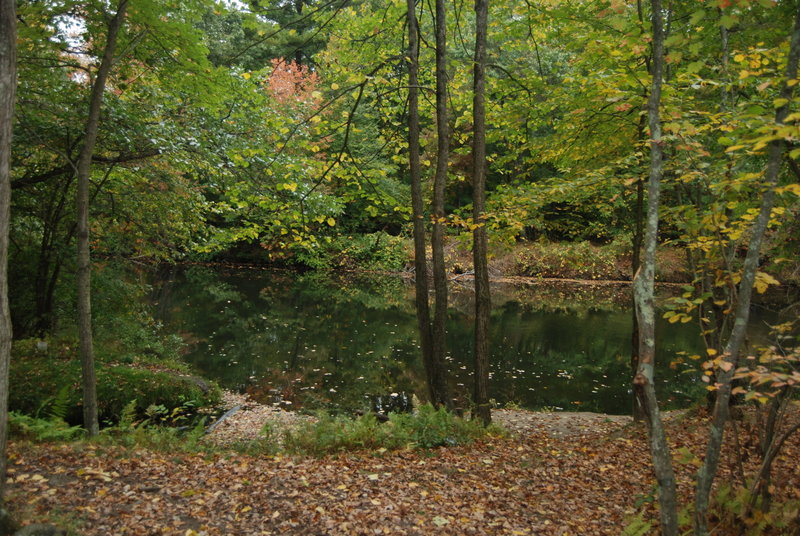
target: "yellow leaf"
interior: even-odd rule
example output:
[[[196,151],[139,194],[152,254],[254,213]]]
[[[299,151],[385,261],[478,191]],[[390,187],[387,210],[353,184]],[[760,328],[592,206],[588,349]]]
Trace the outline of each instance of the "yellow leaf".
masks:
[[[336,225],[336,222],[334,218],[330,217],[328,217],[326,221],[328,225],[332,227]]]
[[[790,184],[778,189],[778,193],[790,192],[794,194],[795,195],[800,196],[800,183],[792,183],[794,184]]]
[[[334,90],[334,91],[339,89],[339,85],[335,83],[334,82],[331,86],[331,89]]]
[[[754,285],[758,293],[764,293],[770,285],[778,285],[781,283],[779,281],[770,275],[763,272],[757,272],[755,281]]]
[[[242,74],[242,77],[246,80],[250,79],[251,77],[251,73],[247,72],[246,72]]]
[[[707,347],[706,352],[709,356],[714,356],[718,353],[716,349],[712,348],[708,348]]]

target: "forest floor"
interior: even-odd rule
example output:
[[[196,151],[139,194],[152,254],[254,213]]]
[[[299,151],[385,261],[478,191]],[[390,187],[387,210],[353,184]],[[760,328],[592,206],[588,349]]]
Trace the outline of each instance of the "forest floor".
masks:
[[[493,418],[513,432],[507,437],[495,437],[467,446],[437,449],[363,452],[316,458],[247,455],[231,452],[193,454],[81,443],[34,445],[12,441],[10,446],[8,507],[25,522],[54,522],[80,535],[185,535],[328,534],[332,535],[403,534],[616,535],[636,516],[655,525],[654,485],[644,428],[626,417],[581,413],[555,413],[497,410]],[[670,414],[666,424],[675,457],[680,498],[692,497],[692,480],[707,431],[706,418],[692,411]],[[736,424],[737,434],[729,434],[718,482],[740,482],[740,467],[748,473],[756,469],[754,422],[745,417]],[[795,435],[776,462],[773,490],[776,501],[800,501],[800,438]],[[743,454],[740,465],[734,449],[735,437]]]

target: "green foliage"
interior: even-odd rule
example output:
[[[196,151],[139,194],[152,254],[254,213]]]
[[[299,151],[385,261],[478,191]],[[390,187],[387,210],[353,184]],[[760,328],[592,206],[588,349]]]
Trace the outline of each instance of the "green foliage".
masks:
[[[498,428],[484,428],[478,421],[461,419],[448,412],[443,408],[435,409],[428,404],[422,406],[416,414],[391,414],[390,422],[394,423],[412,441],[413,445],[423,448],[433,448],[441,446],[451,446],[467,444],[488,433],[498,433]]]
[[[726,527],[748,536],[758,536],[764,534],[786,534],[786,530],[797,525],[800,520],[800,501],[794,500],[769,505],[767,511],[762,510],[762,505],[757,500],[755,508],[749,509],[752,497],[749,489],[741,486],[733,486],[727,483],[720,485],[713,499],[712,508],[720,520],[720,528]]]
[[[52,419],[64,421],[69,409],[69,386],[63,385],[52,400],[48,413],[50,418]]]
[[[429,448],[467,444],[490,433],[499,433],[497,428],[485,429],[477,422],[460,419],[443,409],[435,410],[431,405],[423,405],[416,414],[390,414],[389,422],[379,423],[373,414],[368,414],[354,419],[342,416],[320,415],[318,422],[305,424],[296,430],[286,432],[284,442],[286,449],[296,453],[318,456],[353,450],[387,450],[414,447]]]
[[[168,453],[181,452],[194,453],[212,449],[201,441],[205,431],[205,418],[197,419],[191,427],[179,427],[171,426],[148,421],[136,421],[136,402],[133,401],[126,406],[123,416],[117,424],[103,429],[96,440],[104,444],[122,445],[129,448],[145,448],[156,451]]]
[[[49,442],[72,441],[77,439],[83,436],[83,429],[79,426],[70,426],[62,419],[53,417],[48,419],[34,417],[13,411],[9,413],[9,436],[15,439],[23,439],[38,442]]]
[[[595,246],[587,242],[565,243],[552,243],[534,242],[519,250],[517,254],[518,272],[523,275],[535,277],[591,278],[598,279],[610,279],[617,280],[631,278],[630,268],[626,267],[619,251],[612,248]]]
[[[137,400],[137,411],[144,416],[149,407],[163,407],[163,414],[167,419],[184,414],[187,409],[211,406],[219,401],[219,388],[179,371],[164,367],[157,369],[150,365],[135,363],[129,365],[100,365],[97,369],[97,388],[101,421],[113,423],[118,421],[130,400]],[[49,406],[49,414],[62,414],[68,423],[80,423],[82,419],[81,400],[81,367],[77,359],[29,355],[19,355],[12,360],[9,380],[14,387],[10,393],[9,406],[11,410],[34,416]]]
[[[622,536],[645,536],[651,533],[653,527],[652,523],[644,519],[641,513],[638,514],[626,520],[626,524],[621,533]]]
[[[408,259],[405,239],[380,231],[369,234],[357,234],[345,236],[338,236],[326,244],[299,251],[296,259],[311,269],[320,270],[339,269],[395,272],[402,270]]]

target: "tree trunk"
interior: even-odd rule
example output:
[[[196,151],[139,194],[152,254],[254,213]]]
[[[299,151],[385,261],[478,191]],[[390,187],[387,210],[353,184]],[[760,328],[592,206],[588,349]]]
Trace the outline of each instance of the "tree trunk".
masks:
[[[745,338],[749,318],[752,293],[758,267],[761,245],[771,216],[785,144],[783,139],[770,141],[765,179],[765,189],[759,214],[753,225],[738,291],[738,297],[733,327],[723,353],[723,364],[717,375],[717,393],[704,462],[698,473],[695,501],[695,535],[708,535],[707,516],[711,487],[717,471],[725,426],[729,416],[729,404],[733,377]],[[798,7],[791,39],[786,71],[786,81],[794,80],[797,76],[800,53],[800,7]],[[789,104],[792,100],[793,86],[785,82],[779,96],[786,102],[776,110],[775,125],[783,125],[789,113]]]
[[[413,235],[415,258],[415,304],[422,356],[426,375],[428,394],[431,403],[436,403],[437,398],[436,383],[436,366],[433,353],[429,303],[429,283],[426,256],[426,245],[425,226],[421,180],[420,152],[419,139],[420,135],[419,114],[419,30],[415,7],[415,0],[407,0],[409,43],[409,91],[408,122],[409,164],[412,198]]]
[[[634,387],[639,390],[643,405],[655,475],[659,486],[661,533],[666,536],[676,535],[678,531],[676,486],[671,457],[659,411],[654,385],[655,347],[655,326],[654,283],[659,213],[660,184],[663,172],[663,153],[660,120],[660,104],[664,59],[664,37],[661,0],[651,0],[653,33],[652,88],[648,104],[648,118],[650,130],[651,162],[648,189],[648,204],[644,242],[644,253],[639,270],[634,279],[634,291],[639,331],[639,360],[637,373],[634,379]]]
[[[644,181],[641,176],[636,182],[636,199],[634,209],[634,232],[632,238],[632,279],[635,278],[641,263],[641,251],[643,242],[644,228]],[[632,378],[635,378],[638,370],[639,358],[639,328],[634,295],[633,297],[631,343],[631,357],[630,361]],[[640,422],[644,419],[643,408],[643,402],[640,397],[640,391],[634,388],[632,394],[632,416],[635,422]],[[644,139],[644,116],[640,116],[637,128],[637,142],[641,143]]]
[[[112,66],[117,36],[123,22],[127,0],[120,0],[117,11],[109,23],[107,40],[102,60],[92,87],[89,110],[85,131],[84,144],[80,153],[77,168],[77,290],[78,322],[83,384],[83,409],[84,425],[89,436],[95,436],[99,431],[99,427],[93,347],[91,312],[91,268],[89,240],[89,186],[92,156],[98,132],[100,115],[107,78]]]
[[[8,419],[9,372],[12,331],[8,301],[8,279],[9,218],[11,192],[10,185],[10,163],[12,124],[14,108],[16,84],[16,25],[15,0],[0,0],[0,507],[2,509],[6,482],[6,459]]]
[[[473,232],[473,254],[475,293],[474,373],[474,393],[475,417],[480,419],[485,426],[491,423],[491,416],[488,391],[489,365],[488,351],[489,341],[490,295],[487,256],[488,247],[484,213],[486,195],[485,191],[487,170],[486,159],[485,75],[486,59],[486,41],[488,10],[488,0],[475,0],[476,26],[474,61],[473,98],[473,221],[476,226]]]
[[[436,0],[436,18],[435,22],[436,36],[436,108],[437,138],[437,162],[434,183],[433,210],[433,229],[431,242],[433,259],[433,276],[435,299],[435,307],[432,333],[433,359],[435,370],[435,396],[434,405],[443,405],[449,409],[453,404],[449,396],[445,364],[448,293],[444,259],[444,242],[445,224],[444,201],[449,159],[449,133],[447,101],[446,42],[446,12],[444,0]]]

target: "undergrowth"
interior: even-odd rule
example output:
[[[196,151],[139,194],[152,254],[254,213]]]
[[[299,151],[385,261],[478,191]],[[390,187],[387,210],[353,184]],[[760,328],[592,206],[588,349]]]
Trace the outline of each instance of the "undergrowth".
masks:
[[[321,456],[339,452],[359,450],[389,450],[405,448],[430,448],[468,444],[481,437],[502,434],[502,430],[497,427],[484,428],[480,423],[459,418],[443,409],[435,409],[429,405],[423,405],[416,414],[390,414],[388,422],[380,423],[373,414],[368,414],[354,419],[342,416],[321,415],[317,422],[304,424],[296,430],[285,432],[283,440],[284,448],[291,453],[315,456]]]
[[[9,435],[14,438],[30,441],[38,443],[43,442],[64,442],[77,440],[83,436],[83,429],[78,426],[70,426],[62,419],[56,417],[44,418],[30,416],[16,412],[9,412]]]
[[[134,399],[126,405],[118,423],[103,429],[93,441],[101,445],[148,449],[161,452],[206,453],[235,451],[253,456],[283,454],[319,457],[342,452],[365,451],[385,452],[389,450],[418,448],[427,449],[439,447],[466,445],[484,437],[499,437],[505,435],[505,430],[495,424],[485,429],[478,421],[466,420],[455,416],[442,408],[436,409],[429,405],[422,405],[416,413],[390,413],[388,422],[379,422],[373,413],[354,418],[320,413],[317,421],[309,421],[294,429],[281,431],[274,429],[268,422],[262,429],[260,439],[223,447],[204,440],[207,419],[203,418],[179,426],[163,417],[156,407],[143,418]],[[58,416],[43,418],[11,413],[10,429],[12,438],[35,442],[66,442],[83,440],[84,432],[80,426],[70,426]]]

